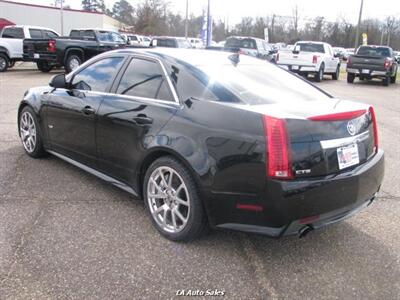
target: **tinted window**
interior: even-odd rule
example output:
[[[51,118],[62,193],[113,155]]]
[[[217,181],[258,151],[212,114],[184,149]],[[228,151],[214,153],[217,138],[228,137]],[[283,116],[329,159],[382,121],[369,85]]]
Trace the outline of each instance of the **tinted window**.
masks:
[[[239,48],[256,49],[257,49],[256,43],[254,39],[247,38],[243,39],[234,38],[230,38],[226,40],[225,47]]]
[[[173,48],[177,47],[176,43],[174,39],[156,39],[157,41],[157,46],[162,47],[169,47]]]
[[[94,31],[90,30],[83,30],[85,31],[80,31],[80,37],[86,39],[95,40],[96,37]]]
[[[129,36],[129,40],[133,41],[137,41],[138,40],[136,36]]]
[[[133,59],[130,63],[123,76],[116,93],[133,96],[150,98],[154,98],[173,101],[169,88],[158,63],[151,61],[140,59]]]
[[[123,59],[122,57],[112,57],[103,59],[92,64],[74,76],[72,83],[72,87],[75,89],[95,91],[102,92],[106,92],[107,87],[109,86],[113,78],[119,69],[122,63]]]
[[[21,28],[16,28],[10,27],[12,28],[5,28],[2,35],[3,38],[8,38],[23,39],[24,37],[23,29]]]
[[[383,47],[375,47],[363,46],[359,48],[357,52],[357,55],[373,56],[382,57],[391,57],[389,48]]]
[[[48,30],[44,30],[43,33],[44,37],[47,38],[55,38],[59,36],[54,32]]]
[[[297,43],[296,45],[300,46],[300,51],[305,52],[314,52],[325,53],[324,49],[324,45],[323,44],[307,43]]]
[[[70,33],[70,37],[75,38],[81,37],[80,36],[79,31],[75,30],[72,30]]]
[[[29,29],[29,31],[31,38],[42,38],[42,31],[37,29]]]
[[[141,97],[173,101],[172,97],[160,67],[156,62],[136,58],[132,59],[124,74],[118,87],[117,92],[119,94]]]
[[[104,42],[123,43],[124,43],[124,41],[122,37],[118,34],[114,32],[106,31],[101,31],[97,32],[97,37],[99,41]]]

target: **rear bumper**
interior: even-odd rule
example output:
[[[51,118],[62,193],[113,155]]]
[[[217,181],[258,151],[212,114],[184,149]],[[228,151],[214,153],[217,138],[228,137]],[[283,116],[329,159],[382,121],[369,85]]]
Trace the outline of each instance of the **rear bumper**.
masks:
[[[368,77],[379,77],[383,76],[383,77],[391,75],[389,71],[376,70],[364,69],[347,68],[346,72],[351,73],[356,75],[360,75]],[[363,70],[367,70],[369,72],[363,72]]]
[[[278,65],[283,68],[290,71],[297,73],[315,73],[319,71],[320,70],[316,67],[318,66],[311,65],[303,66],[292,64],[279,64],[279,62],[278,61]]]
[[[261,203],[256,203],[263,207],[263,211],[244,211],[234,214],[232,221],[216,225],[218,227],[263,234],[275,237],[298,234],[300,230],[306,226],[316,229],[342,220],[351,216],[367,206],[373,201],[380,188],[384,174],[384,152],[380,149],[377,154],[367,162],[350,171],[318,179],[285,181],[268,181],[265,194]]]
[[[55,54],[50,54],[42,53],[38,54],[39,56],[40,57],[35,57],[33,53],[28,54],[24,53],[23,56],[24,61],[38,62],[45,61],[49,63],[51,65],[56,65],[57,63],[57,55]]]

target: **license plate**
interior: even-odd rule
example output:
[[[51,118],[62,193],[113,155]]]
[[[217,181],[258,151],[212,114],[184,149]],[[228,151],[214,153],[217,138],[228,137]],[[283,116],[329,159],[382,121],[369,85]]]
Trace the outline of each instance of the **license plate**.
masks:
[[[34,58],[38,59],[39,57],[40,59],[40,54],[35,53],[34,56]]]
[[[368,74],[371,72],[367,69],[362,69],[362,73],[364,74]]]
[[[292,70],[298,70],[299,68],[299,66],[292,66]]]
[[[337,153],[339,168],[340,170],[357,164],[359,163],[359,155],[358,148],[357,144],[353,144],[343,147],[337,148]]]

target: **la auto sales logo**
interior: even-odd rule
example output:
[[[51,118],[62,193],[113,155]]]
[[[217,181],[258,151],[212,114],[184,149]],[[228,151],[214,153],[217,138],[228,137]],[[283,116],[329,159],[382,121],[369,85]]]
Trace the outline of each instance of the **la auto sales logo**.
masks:
[[[193,290],[189,289],[187,290],[181,289],[183,290],[177,290],[176,292],[176,296],[219,296],[224,296],[225,294],[225,290],[220,290],[216,289],[212,290],[213,289],[201,290]]]

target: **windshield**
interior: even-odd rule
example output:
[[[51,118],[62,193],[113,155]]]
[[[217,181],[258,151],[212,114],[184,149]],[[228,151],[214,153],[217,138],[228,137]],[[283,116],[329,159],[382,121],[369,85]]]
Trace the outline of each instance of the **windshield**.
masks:
[[[225,46],[225,47],[230,48],[242,48],[253,49],[257,49],[256,43],[254,39],[247,38],[243,39],[234,38],[230,38],[226,41]]]
[[[286,103],[289,105],[301,101],[314,101],[324,99],[331,99],[328,95],[322,92],[305,81],[274,65],[267,63],[257,63],[245,64],[246,57],[241,57],[239,62],[236,67],[232,64],[221,65],[217,66],[200,66],[200,68],[208,77],[208,86],[213,90],[212,86],[215,84],[223,86],[240,99],[247,103],[252,105],[261,104]],[[221,101],[233,102],[228,99],[221,99]]]
[[[357,52],[357,55],[373,56],[380,57],[391,57],[389,49],[385,47],[375,47],[363,46],[359,48]]]
[[[315,52],[324,53],[324,48],[323,44],[307,43],[297,43],[296,46],[300,46],[300,51],[303,52]]]
[[[124,43],[124,41],[122,37],[118,34],[114,32],[106,31],[98,31],[97,33],[97,37],[100,42],[107,42],[120,43]]]

